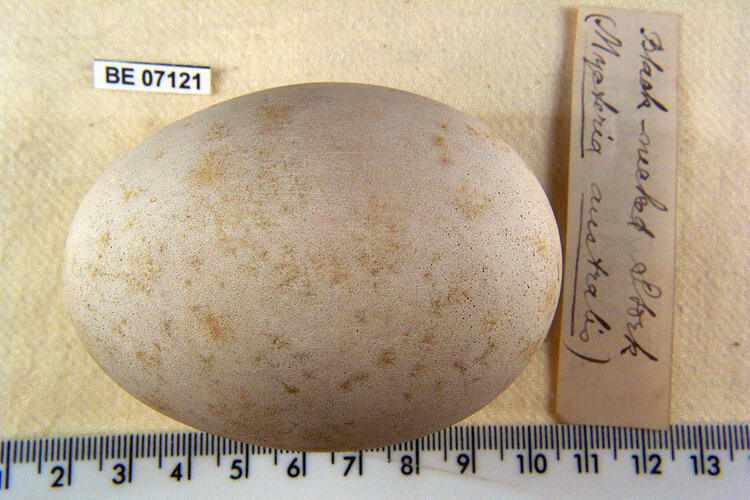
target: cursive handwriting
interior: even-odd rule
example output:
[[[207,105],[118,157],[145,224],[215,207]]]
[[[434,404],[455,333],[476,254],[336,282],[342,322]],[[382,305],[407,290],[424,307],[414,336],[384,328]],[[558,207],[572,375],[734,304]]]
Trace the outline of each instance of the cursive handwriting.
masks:
[[[641,262],[635,262],[630,270],[630,279],[636,295],[628,297],[631,304],[627,309],[627,315],[630,320],[626,323],[627,333],[623,335],[627,341],[627,345],[619,351],[621,355],[628,353],[635,357],[640,353],[644,355],[649,359],[653,361],[659,361],[656,357],[645,349],[636,339],[636,333],[640,330],[644,329],[644,315],[648,315],[656,319],[656,314],[646,301],[647,298],[652,299],[658,299],[662,293],[661,289],[654,283],[647,281],[645,274],[647,270],[646,265]]]
[[[659,52],[664,50],[660,36],[655,32],[646,35],[646,29],[640,28],[642,53],[640,54],[641,64],[641,68],[639,71],[639,82],[643,99],[637,107],[637,109],[654,106],[658,109],[664,112],[668,112],[667,108],[650,93],[654,87],[650,79],[658,72],[663,73],[663,67],[654,60],[652,56],[653,52]]]
[[[649,152],[650,138],[646,131],[646,122],[644,118],[640,122],[641,130],[638,139],[639,146],[637,152],[635,174],[637,193],[633,200],[630,211],[630,220],[627,224],[635,228],[636,231],[644,233],[651,238],[655,237],[653,232],[649,228],[645,221],[641,216],[646,208],[650,206],[654,207],[656,210],[664,212],[668,211],[667,207],[660,201],[646,190],[645,184],[651,175],[649,169]]]
[[[604,14],[591,14],[585,17],[585,23],[593,23],[595,39],[586,49],[583,59],[583,73],[581,81],[581,110],[580,155],[583,159],[587,152],[602,154],[602,139],[614,140],[611,134],[605,132],[605,124],[608,114],[618,114],[618,109],[609,101],[603,88],[606,74],[607,57],[621,57],[618,49],[622,46],[622,42],[613,32],[616,27],[616,22]],[[587,132],[586,107],[586,98],[589,94],[594,98],[591,107],[594,112],[589,122],[591,130]],[[587,92],[587,72],[590,72],[591,88],[588,95]]]
[[[602,335],[611,330],[610,324],[601,314],[597,313],[594,305],[600,288],[599,279],[610,275],[603,265],[603,260],[596,251],[595,245],[597,241],[596,230],[599,226],[597,215],[599,211],[599,205],[602,201],[602,191],[596,183],[592,182],[589,185],[589,203],[588,216],[585,222],[586,232],[583,236],[584,220],[585,192],[581,194],[578,240],[575,263],[570,336],[578,338],[581,342],[588,343],[591,339],[591,330],[598,334]],[[575,324],[576,297],[578,288],[578,279],[580,258],[582,245],[585,246],[587,271],[585,277],[585,288],[583,295],[586,308],[582,327],[576,333]],[[611,359],[584,355],[573,349],[565,343],[565,347],[575,355],[587,361],[598,363],[606,363]]]

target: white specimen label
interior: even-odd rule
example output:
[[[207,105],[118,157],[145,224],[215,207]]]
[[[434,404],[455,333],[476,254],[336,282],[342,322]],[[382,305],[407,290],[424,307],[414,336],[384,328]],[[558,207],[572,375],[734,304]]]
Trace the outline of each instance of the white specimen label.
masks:
[[[94,88],[171,93],[200,94],[211,94],[211,67],[138,62],[116,61],[95,59],[92,64],[93,78],[93,84]]]

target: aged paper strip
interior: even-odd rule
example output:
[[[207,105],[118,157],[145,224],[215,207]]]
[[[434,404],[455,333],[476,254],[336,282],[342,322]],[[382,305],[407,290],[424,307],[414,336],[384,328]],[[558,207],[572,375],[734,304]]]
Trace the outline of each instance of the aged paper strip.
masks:
[[[586,7],[579,9],[574,60],[567,237],[557,398],[557,413],[565,422],[656,428],[665,428],[669,421],[674,289],[677,138],[678,15]]]

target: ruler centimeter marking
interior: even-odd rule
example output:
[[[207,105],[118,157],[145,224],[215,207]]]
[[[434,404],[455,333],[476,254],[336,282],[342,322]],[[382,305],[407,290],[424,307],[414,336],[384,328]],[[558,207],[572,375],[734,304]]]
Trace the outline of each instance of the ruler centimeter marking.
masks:
[[[355,485],[349,477],[365,478],[369,475],[392,474],[395,479],[417,481],[437,471],[442,473],[429,483],[444,485],[436,492],[447,495],[476,478],[486,479],[484,486],[496,483],[499,493],[510,483],[519,493],[556,493],[573,496],[591,490],[591,477],[598,477],[602,486],[647,487],[651,495],[661,488],[669,496],[701,497],[700,483],[707,494],[722,483],[723,490],[750,497],[750,441],[747,424],[732,425],[675,425],[664,431],[602,426],[571,425],[455,426],[416,440],[382,448],[352,452],[311,453],[265,448],[198,432],[152,433],[7,440],[0,442],[0,495],[7,491],[50,496],[77,494],[120,495],[123,491],[156,495],[191,483],[202,492],[220,491],[229,495],[249,494],[237,481],[244,478],[269,487],[290,481],[311,481],[316,475],[326,479],[315,487],[320,494]],[[379,482],[380,488],[396,486],[396,482]],[[602,495],[610,497],[614,490],[600,489]],[[568,491],[559,485],[567,477]],[[137,490],[139,484],[148,485],[149,490]]]

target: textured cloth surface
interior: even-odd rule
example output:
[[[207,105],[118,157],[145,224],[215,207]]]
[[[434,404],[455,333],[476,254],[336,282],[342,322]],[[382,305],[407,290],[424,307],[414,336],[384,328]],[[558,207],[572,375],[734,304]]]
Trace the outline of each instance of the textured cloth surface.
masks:
[[[119,3],[3,2],[0,6],[0,282],[0,437],[184,428],[180,424],[142,405],[112,382],[87,355],[62,306],[60,280],[63,247],[70,221],[83,194],[108,164],[146,136],[176,120],[219,101],[264,88],[307,81],[357,81],[400,88],[439,100],[485,122],[526,160],[546,190],[564,234],[567,173],[571,64],[576,3],[570,2],[331,2],[224,2],[220,3],[168,2]],[[672,410],[672,422],[750,422],[750,195],[750,158],[747,125],[749,107],[747,7],[742,2],[614,1],[606,5],[681,13],[677,257]],[[90,63],[95,58],[210,65],[215,73],[211,97],[93,90]],[[559,323],[556,319],[546,344],[515,383],[492,403],[466,421],[476,423],[552,423]]]

